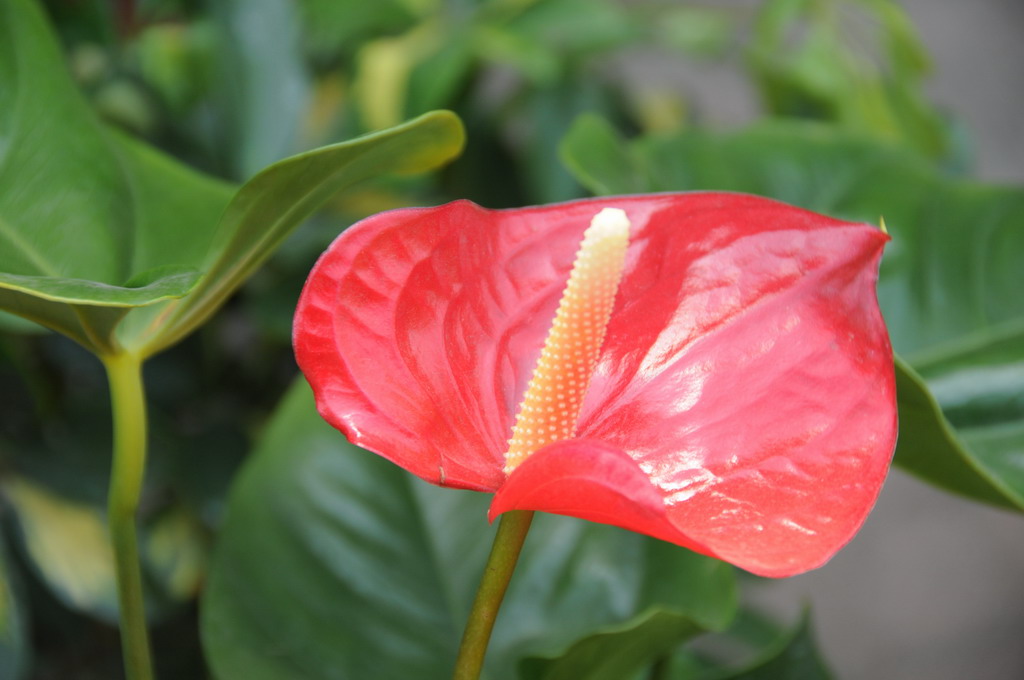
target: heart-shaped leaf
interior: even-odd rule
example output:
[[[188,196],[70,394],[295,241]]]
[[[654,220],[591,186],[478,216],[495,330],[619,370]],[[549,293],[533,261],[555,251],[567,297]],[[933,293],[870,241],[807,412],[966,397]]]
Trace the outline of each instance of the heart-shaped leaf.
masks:
[[[435,167],[458,154],[464,140],[460,122],[450,113],[433,113],[398,127],[289,158],[259,173],[236,192],[227,184],[199,174],[146,146],[102,127],[67,75],[56,43],[39,9],[30,0],[13,0],[0,6],[0,131],[4,140],[0,153],[0,307],[64,333],[96,353],[107,354],[126,348],[148,356],[168,346],[202,324],[295,227],[334,193],[364,179],[388,172],[414,173]]]
[[[104,131],[76,90],[64,68],[60,52],[38,7],[26,0],[17,0],[0,5],[0,130],[5,141],[0,150],[0,307],[63,332],[96,352],[114,348],[113,330],[130,308],[184,295],[198,281],[199,273],[187,259],[159,261],[140,234],[153,233],[160,224],[173,234],[180,224],[192,224],[196,218],[215,219],[230,194],[225,185],[184,172],[162,187],[171,203],[177,195],[183,211],[164,214],[136,200],[133,169],[123,155],[120,142]],[[177,265],[173,271],[157,269],[166,264]],[[186,187],[179,181],[192,180]]]
[[[291,678],[370,677],[377,679],[450,677],[462,628],[494,533],[486,521],[488,495],[427,486],[381,458],[352,447],[316,413],[308,386],[299,383],[284,401],[258,449],[234,486],[203,603],[203,640],[211,664],[218,678],[255,680]],[[557,658],[583,637],[624,624],[647,611],[659,636],[683,638],[682,616],[701,629],[725,628],[735,610],[736,594],[731,567],[676,547],[613,528],[560,517],[538,515],[497,624],[488,657],[488,678],[515,678],[518,661],[526,656]],[[605,639],[609,647],[632,644],[632,634]]]
[[[726,136],[696,131],[668,137],[649,136],[626,144],[605,121],[589,116],[580,118],[562,143],[562,158],[581,182],[596,193],[713,189],[760,194],[849,220],[876,221],[883,216],[894,239],[882,263],[878,295],[894,346],[907,362],[897,362],[901,429],[895,462],[911,472],[952,491],[1006,507],[1024,509],[1024,480],[1020,473],[1024,450],[1024,361],[1019,340],[1024,323],[1024,273],[1016,258],[1024,249],[1024,189],[992,187],[946,178],[911,152],[815,124],[777,123]],[[928,393],[925,385],[936,390],[937,403]]]

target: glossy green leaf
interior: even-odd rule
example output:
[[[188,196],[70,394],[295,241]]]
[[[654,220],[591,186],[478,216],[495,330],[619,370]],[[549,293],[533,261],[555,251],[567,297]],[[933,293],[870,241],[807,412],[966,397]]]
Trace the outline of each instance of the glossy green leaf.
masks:
[[[727,136],[697,131],[666,137],[646,137],[627,144],[605,121],[590,116],[579,118],[561,145],[563,160],[581,183],[598,194],[683,190],[734,190],[764,195],[842,218],[876,223],[883,217],[893,237],[881,266],[879,297],[896,351],[907,360],[897,364],[901,428],[895,463],[947,489],[1002,506],[1024,509],[1023,450],[1018,433],[1024,420],[1024,333],[1024,271],[1017,260],[1024,249],[1024,189],[987,186],[945,178],[919,157],[900,149],[816,124],[774,123]],[[933,388],[937,403],[926,391]]]
[[[1024,412],[1024,377],[1021,373],[1024,369],[1024,323],[1002,325],[990,332],[968,335],[956,342],[915,355],[915,367],[928,382],[932,391],[941,403],[953,423],[963,425],[996,423]]]
[[[96,352],[111,352],[118,346],[114,337],[115,329],[133,307],[150,305],[163,300],[184,295],[198,279],[198,274],[183,272],[170,280],[157,282],[150,288],[136,289],[83,280],[54,277],[0,274],[0,306],[30,321],[47,326],[64,334]]]
[[[435,168],[456,156],[461,150],[464,139],[461,123],[455,115],[448,112],[433,112],[393,128],[294,156],[272,165],[247,182],[235,195],[216,228],[203,264],[204,278],[186,298],[171,303],[158,331],[148,336],[140,329],[146,354],[151,354],[179,340],[205,321],[299,224],[336,193],[361,181],[386,173],[414,174]]]
[[[0,308],[62,332],[96,353],[110,353],[126,348],[149,356],[183,337],[210,316],[295,227],[333,194],[357,182],[386,172],[413,173],[432,169],[459,153],[464,138],[459,120],[449,113],[433,113],[398,127],[289,158],[263,170],[238,190],[192,171],[149,147],[101,127],[66,74],[58,47],[38,8],[28,0],[11,0],[0,5],[0,136],[7,141],[0,149]]]
[[[1024,448],[1024,441],[1012,442],[996,441],[994,447],[985,448],[983,442],[964,440],[947,420],[939,403],[929,391],[925,381],[904,361],[897,358],[897,387],[901,435],[905,432],[912,433],[912,447],[902,443],[898,444],[896,462],[932,484],[977,500],[1008,508],[1024,509],[1024,505],[1021,452]],[[1018,431],[1021,426],[1009,425],[1000,427]],[[1005,465],[1009,470],[1000,469],[1001,464]],[[971,429],[975,437],[980,434]],[[1017,469],[1013,470],[1014,459]]]
[[[459,638],[494,533],[486,521],[487,495],[427,486],[379,457],[350,446],[317,415],[307,386],[301,382],[289,394],[233,489],[203,602],[203,641],[212,668],[220,680],[354,677],[431,679],[450,677]],[[706,630],[727,626],[737,603],[732,569],[725,564],[624,531],[561,517],[537,516],[494,632],[486,671],[492,679],[515,678],[518,661],[526,656],[557,658],[583,638],[621,626],[623,650],[635,641],[628,629],[645,622],[633,618],[650,610],[659,630],[666,615],[677,636],[681,616]]]
[[[5,141],[0,150],[0,307],[62,332],[95,351],[109,351],[115,347],[114,329],[132,307],[148,305],[187,293],[200,277],[193,261],[163,258],[163,244],[146,237],[164,231],[164,242],[180,236],[183,224],[191,227],[197,216],[213,222],[230,195],[223,185],[183,170],[164,178],[162,205],[154,205],[139,195],[131,144],[102,128],[76,90],[64,68],[60,51],[36,5],[25,0],[0,3],[0,130]],[[159,211],[169,203],[182,208],[169,214]]]

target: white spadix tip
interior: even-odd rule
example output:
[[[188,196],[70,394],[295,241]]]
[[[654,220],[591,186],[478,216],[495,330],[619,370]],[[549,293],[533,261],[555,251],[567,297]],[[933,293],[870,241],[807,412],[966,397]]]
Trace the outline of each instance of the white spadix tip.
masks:
[[[600,238],[616,234],[629,233],[631,224],[626,214],[622,209],[614,208],[604,208],[592,219],[588,234],[596,238]]]

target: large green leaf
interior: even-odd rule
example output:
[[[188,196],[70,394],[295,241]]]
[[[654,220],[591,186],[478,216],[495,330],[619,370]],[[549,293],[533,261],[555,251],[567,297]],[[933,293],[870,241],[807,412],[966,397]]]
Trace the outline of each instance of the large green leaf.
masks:
[[[308,387],[302,382],[291,391],[233,490],[203,602],[203,641],[212,669],[220,680],[282,680],[286,678],[449,678],[460,635],[494,533],[486,520],[487,495],[430,487],[375,455],[354,448],[318,417]],[[537,516],[495,630],[486,666],[489,679],[514,678],[519,659],[575,654],[571,645],[590,635],[604,632],[607,646],[634,644],[635,635],[613,635],[637,626],[664,639],[680,640],[695,629],[725,628],[736,607],[736,591],[730,566],[621,530],[562,517]]]
[[[463,134],[459,120],[447,112],[428,114],[405,125],[289,158],[263,170],[236,192],[227,184],[198,174],[151,148],[101,127],[65,72],[59,49],[37,6],[28,0],[0,1],[0,307],[59,331],[99,354],[126,348],[148,356],[178,340],[204,321],[303,219],[336,192],[362,180],[387,172],[413,173],[428,170],[452,158],[462,148]]]
[[[66,74],[60,52],[39,9],[26,0],[0,1],[0,261],[0,307],[61,331],[92,349],[103,351],[113,348],[113,329],[131,308],[186,294],[200,274],[188,261],[149,261],[136,233],[152,231],[155,222],[172,226],[205,213],[213,219],[226,202],[228,191],[214,181],[192,177],[191,193],[178,215],[164,215],[145,209],[134,197],[133,174],[124,164],[119,143],[102,129]],[[180,187],[169,181],[166,191],[173,195]],[[157,269],[166,264],[177,265],[173,270]]]
[[[464,137],[460,120],[450,112],[432,112],[407,123],[346,142],[324,147],[288,158],[272,165],[248,181],[234,196],[213,232],[206,255],[200,267],[205,276],[186,298],[165,304],[166,313],[154,331],[134,325],[126,342],[143,344],[145,354],[152,354],[182,338],[206,320],[227,298],[281,243],[299,224],[336,193],[361,181],[386,173],[412,174],[427,171],[452,159],[461,151]]]
[[[627,144],[600,118],[579,118],[562,144],[563,159],[583,185],[600,194],[679,190],[732,190],[764,195],[839,217],[876,223],[883,216],[893,238],[882,264],[878,294],[895,348],[907,361],[897,363],[901,426],[896,462],[912,472],[950,490],[999,505],[1024,509],[1024,449],[1021,442],[1024,396],[1024,272],[1018,260],[1024,249],[1024,189],[995,187],[948,179],[911,152],[815,124],[773,123],[728,136],[696,131],[668,137],[646,137]],[[926,386],[934,389],[937,402],[928,394]]]

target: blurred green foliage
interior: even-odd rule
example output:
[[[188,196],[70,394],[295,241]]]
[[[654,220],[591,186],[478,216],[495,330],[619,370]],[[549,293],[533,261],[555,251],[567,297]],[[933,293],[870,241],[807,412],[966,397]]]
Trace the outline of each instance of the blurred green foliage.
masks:
[[[756,21],[748,57],[766,108],[778,115],[831,121],[843,129],[907,145],[938,159],[951,152],[945,122],[927,101],[921,88],[931,62],[904,9],[888,0],[781,0],[765,4]]]
[[[322,428],[295,387],[263,438],[261,432],[295,374],[289,346],[291,315],[304,275],[328,242],[353,219],[387,208],[466,197],[493,208],[557,201],[594,193],[715,188],[758,192],[826,212],[872,221],[884,213],[896,239],[883,266],[882,296],[908,366],[901,374],[901,417],[924,442],[899,454],[905,465],[936,484],[980,499],[1020,508],[1024,449],[1019,298],[1020,190],[983,187],[950,177],[968,165],[948,120],[922,93],[930,62],[904,11],[892,0],[769,0],[758,5],[650,0],[128,0],[48,0],[44,6],[64,50],[45,57],[63,63],[89,107],[34,73],[22,73],[15,88],[0,87],[0,133],[16,132],[15,146],[0,147],[0,171],[30,134],[13,123],[13,97],[35,99],[32,125],[50,125],[48,165],[0,188],[2,215],[18,203],[29,217],[44,214],[55,234],[70,223],[109,228],[111,220],[163,222],[167,233],[208,233],[238,186],[278,160],[442,108],[454,110],[466,125],[469,141],[459,162],[430,177],[373,179],[334,199],[282,245],[283,231],[250,264],[276,252],[243,287],[227,265],[216,316],[197,315],[153,351],[182,340],[147,363],[152,448],[140,521],[158,664],[165,677],[204,677],[195,595],[210,577],[204,622],[207,651],[220,678],[254,677],[271,656],[287,665],[291,654],[359,667],[388,646],[344,647],[321,623],[359,628],[363,622],[324,603],[315,583],[339,599],[354,597],[376,563],[346,573],[340,551],[361,544],[360,534],[336,532],[344,517],[390,518],[379,499],[341,494],[351,473],[378,476],[417,511],[370,536],[396,555],[423,536],[422,517],[449,507],[372,459],[360,458],[335,437],[289,457],[294,438],[320,438]],[[10,550],[0,554],[0,678],[116,677],[118,666],[111,579],[100,513],[109,468],[110,414],[102,368],[78,346],[0,311],[0,462]],[[650,564],[613,546],[639,538],[554,520],[541,536],[570,536],[581,555],[562,555],[564,580],[545,603],[526,595],[496,653],[514,672],[598,678],[593,654],[627,647],[663,678],[828,677],[803,621],[787,637],[775,624],[757,627],[744,612],[724,635],[741,646],[746,665],[672,649],[696,631],[722,629],[733,613],[731,569],[712,564],[714,622],[678,592],[602,601],[602,568],[640,584]],[[761,96],[757,117],[786,120],[780,128],[728,133],[708,129],[702,98],[664,85],[657,72],[710,63],[732,71]],[[182,241],[190,271],[128,271],[121,243],[107,252],[111,285],[143,273],[171,288],[160,294],[190,295],[198,273],[211,270],[201,238]],[[418,599],[415,615],[429,621],[463,614],[465,592],[452,600]],[[434,546],[452,570],[474,568],[482,559],[463,544]],[[434,630],[413,642],[448,666],[453,637]],[[482,511],[460,514],[467,542],[487,544]],[[88,168],[68,167],[63,145],[79,148],[85,139],[97,149]],[[423,591],[469,587],[409,566]],[[48,202],[26,188],[42,177],[53,186],[74,188]],[[96,263],[53,236],[53,250],[81,268]],[[549,646],[516,635],[535,621],[548,621]],[[92,324],[109,343],[119,322],[106,309]],[[598,114],[612,133],[583,133],[581,114]],[[258,452],[233,491],[226,525],[229,485],[253,448]],[[314,677],[315,667],[299,665],[272,677]],[[588,621],[561,604],[580,601],[597,613]],[[290,591],[305,603],[300,616],[290,619]],[[931,240],[924,231],[937,222],[950,241]],[[640,80],[629,65],[658,64]],[[0,77],[11,77],[13,60],[0,58]],[[248,197],[258,203],[267,185],[256,182]],[[388,657],[399,678],[407,656]],[[278,204],[296,195],[299,173]],[[689,559],[681,553],[661,557],[672,565]]]

